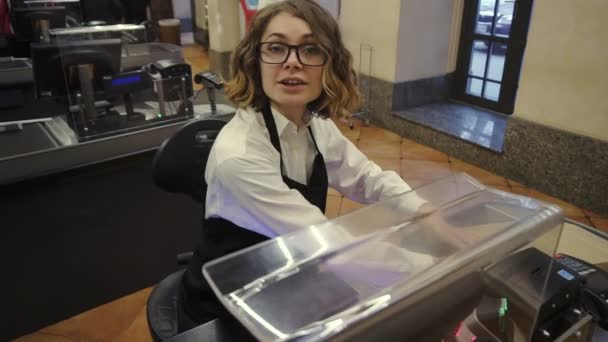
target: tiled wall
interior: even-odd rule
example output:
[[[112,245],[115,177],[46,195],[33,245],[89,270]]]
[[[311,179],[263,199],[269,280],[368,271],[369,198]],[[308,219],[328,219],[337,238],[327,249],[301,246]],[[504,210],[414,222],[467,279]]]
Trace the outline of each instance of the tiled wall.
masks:
[[[365,101],[369,101],[369,116],[373,123],[416,141],[435,148],[461,159],[519,182],[548,194],[601,214],[608,214],[608,142],[602,141],[553,128],[516,117],[509,117],[505,137],[503,153],[497,153],[432,129],[397,117],[393,114],[396,110],[446,99],[451,76],[397,84],[363,75],[360,79],[360,85]],[[364,102],[363,106],[367,109],[368,102]]]
[[[546,126],[516,117],[509,117],[505,137],[503,153],[497,153],[432,129],[400,118],[393,114],[395,104],[407,104],[409,100],[399,99],[396,89],[400,87],[389,82],[363,76],[361,80],[361,87],[365,97],[368,84],[371,96],[370,107],[370,118],[373,123],[423,144],[433,147],[458,158],[584,208],[602,214],[608,214],[608,142],[603,141]],[[429,80],[422,88],[430,84],[440,84],[444,81]]]
[[[361,74],[358,79],[359,83],[359,87],[362,94],[363,100],[362,107],[375,113],[389,113],[392,111],[393,95],[393,89],[394,87],[392,82],[387,81]]]
[[[417,106],[446,100],[449,98],[452,81],[452,74],[448,74],[441,76],[418,80],[395,83],[393,89],[393,96],[392,107],[393,111],[401,110]]]
[[[384,113],[388,113],[422,105],[443,101],[448,99],[450,95],[450,88],[452,84],[452,74],[431,78],[419,80],[394,83],[361,74],[359,77],[359,86],[363,95],[364,101],[371,101],[371,107],[375,112]]]

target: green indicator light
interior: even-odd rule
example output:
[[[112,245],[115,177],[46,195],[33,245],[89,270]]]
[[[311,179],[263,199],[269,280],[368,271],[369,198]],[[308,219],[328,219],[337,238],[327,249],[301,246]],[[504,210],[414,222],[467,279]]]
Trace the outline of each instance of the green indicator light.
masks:
[[[501,305],[499,309],[499,316],[504,316],[506,313],[508,309],[508,303],[506,298],[502,298],[501,301]]]
[[[508,303],[506,298],[501,298],[501,304],[499,310],[498,309],[499,316],[498,318],[499,328],[502,333],[505,333],[506,329],[506,316],[505,318],[508,308]]]
[[[162,114],[161,113],[157,113],[157,117],[160,118],[162,117]]]

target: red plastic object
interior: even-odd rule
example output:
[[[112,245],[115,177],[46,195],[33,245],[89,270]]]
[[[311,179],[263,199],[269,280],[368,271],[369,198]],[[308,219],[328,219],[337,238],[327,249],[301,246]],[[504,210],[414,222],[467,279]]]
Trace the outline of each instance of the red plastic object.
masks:
[[[249,29],[251,18],[256,14],[257,10],[257,8],[250,8],[247,4],[247,0],[240,0],[240,3],[243,10],[245,19],[245,23],[247,30]]]

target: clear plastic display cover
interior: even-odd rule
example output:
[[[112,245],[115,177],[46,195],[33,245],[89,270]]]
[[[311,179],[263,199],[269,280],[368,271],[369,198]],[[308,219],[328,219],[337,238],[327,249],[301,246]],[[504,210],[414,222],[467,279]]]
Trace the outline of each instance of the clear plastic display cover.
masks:
[[[72,35],[60,36],[51,44],[39,44],[32,49],[34,69],[37,89],[40,96],[50,96],[65,104],[68,110],[67,122],[77,135],[79,143],[134,132],[183,121],[194,118],[192,81],[189,68],[181,74],[165,75],[149,67],[125,68],[123,51],[126,45],[123,40],[115,38],[72,40]]]
[[[528,198],[485,187],[465,174],[457,174],[318,225],[287,234],[205,264],[203,274],[225,307],[260,341],[296,340],[301,341],[368,339],[390,340],[441,337],[469,315],[484,296],[507,300],[514,305],[509,320],[525,338],[530,340],[542,307],[548,271],[533,280],[518,262],[530,253],[550,256],[554,255],[561,231],[562,213],[560,208]],[[539,258],[544,267],[551,267],[553,258]]]
[[[145,43],[147,40],[145,26],[132,24],[118,24],[114,25],[106,25],[94,26],[78,27],[60,28],[50,29],[50,35],[55,38],[62,40],[75,40],[98,39],[119,39],[125,44],[138,44]]]

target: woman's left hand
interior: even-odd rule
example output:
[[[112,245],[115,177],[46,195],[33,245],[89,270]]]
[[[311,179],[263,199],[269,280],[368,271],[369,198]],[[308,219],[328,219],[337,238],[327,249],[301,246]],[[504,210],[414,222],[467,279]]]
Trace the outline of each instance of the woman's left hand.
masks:
[[[452,247],[459,250],[467,248],[476,243],[478,239],[464,228],[456,227],[448,223],[437,209],[432,205],[428,203],[424,203],[418,210],[416,214],[420,215],[419,219],[423,226],[425,232],[443,241]]]

